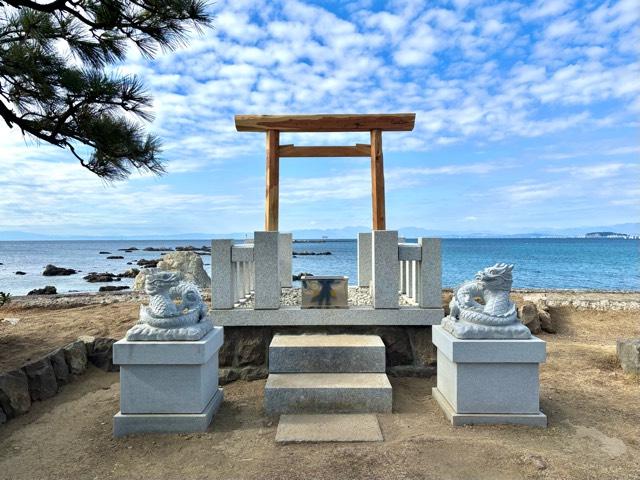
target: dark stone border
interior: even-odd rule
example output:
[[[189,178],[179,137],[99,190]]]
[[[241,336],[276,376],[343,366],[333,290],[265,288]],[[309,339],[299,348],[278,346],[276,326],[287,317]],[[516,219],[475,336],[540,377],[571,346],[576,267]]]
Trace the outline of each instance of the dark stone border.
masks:
[[[242,327],[225,327],[225,339],[219,353],[220,370],[219,379],[221,385],[240,379],[251,380],[268,377],[268,348],[274,334],[290,334],[294,335],[319,333],[326,334],[362,334],[377,335],[381,337],[386,347],[386,355],[387,373],[392,376],[411,377],[429,377],[436,374],[436,350],[431,341],[431,326],[320,326],[316,327],[304,326],[289,327],[271,326],[258,327],[250,326]]]
[[[89,363],[106,371],[118,371],[119,367],[112,362],[112,345],[116,340],[110,338],[83,336],[71,343],[53,351],[41,358],[30,362],[15,370],[0,374],[0,424],[4,423],[9,419],[14,418],[29,411],[32,402],[45,400],[56,395],[62,386],[68,383],[85,372]]]

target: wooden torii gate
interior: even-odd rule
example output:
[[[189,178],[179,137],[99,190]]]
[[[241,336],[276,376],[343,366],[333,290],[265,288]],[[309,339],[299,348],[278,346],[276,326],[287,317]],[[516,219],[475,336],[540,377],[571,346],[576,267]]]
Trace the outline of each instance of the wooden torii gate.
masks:
[[[279,157],[371,157],[372,200],[373,218],[373,230],[386,230],[384,172],[382,146],[382,131],[412,131],[415,123],[415,113],[397,113],[395,114],[328,114],[306,115],[235,115],[235,124],[238,132],[266,132],[266,194],[265,231],[278,231],[279,209]],[[352,146],[306,146],[280,145],[280,132],[365,132],[370,131],[371,143]]]

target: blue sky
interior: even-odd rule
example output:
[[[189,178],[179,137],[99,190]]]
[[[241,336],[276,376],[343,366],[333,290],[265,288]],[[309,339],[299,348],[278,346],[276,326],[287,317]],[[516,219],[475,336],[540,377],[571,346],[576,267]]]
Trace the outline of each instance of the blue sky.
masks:
[[[215,28],[192,38],[189,46],[148,61],[133,51],[118,71],[141,76],[154,97],[155,120],[149,127],[164,139],[168,173],[162,177],[134,175],[127,181],[108,185],[80,167],[68,153],[49,146],[41,146],[0,124],[0,229],[63,235],[133,235],[262,230],[264,210],[264,134],[235,132],[233,114],[417,112],[414,132],[384,134],[388,229],[409,226],[462,232],[487,231],[510,233],[556,228],[636,222],[640,217],[640,10],[636,0],[601,2],[437,2],[393,1],[325,2],[217,0],[213,6]],[[281,159],[280,230],[371,225],[370,172],[367,158],[315,159]],[[310,144],[369,143],[366,134],[283,134],[281,143]]]

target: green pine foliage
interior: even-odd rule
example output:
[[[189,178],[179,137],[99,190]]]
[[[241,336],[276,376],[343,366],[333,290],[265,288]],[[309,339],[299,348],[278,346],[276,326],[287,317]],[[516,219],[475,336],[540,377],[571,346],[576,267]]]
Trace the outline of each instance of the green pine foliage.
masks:
[[[160,155],[162,142],[155,136],[147,133],[139,119],[151,121],[151,98],[135,76],[117,74],[112,66],[125,58],[128,47],[134,45],[145,56],[151,58],[160,50],[172,50],[185,43],[189,33],[210,25],[211,21],[205,0],[56,0],[46,3],[28,0],[0,0],[0,116],[9,127],[18,129],[27,136],[67,149],[83,166],[106,180],[125,179],[133,170],[150,171],[159,175],[164,171]]]
[[[9,293],[1,292],[0,290],[0,306],[2,306],[11,302],[11,294]]]

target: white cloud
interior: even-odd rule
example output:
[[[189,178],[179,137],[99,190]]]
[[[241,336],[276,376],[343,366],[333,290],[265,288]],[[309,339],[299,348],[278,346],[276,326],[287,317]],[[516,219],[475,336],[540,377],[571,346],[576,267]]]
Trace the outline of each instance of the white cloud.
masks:
[[[636,59],[640,33],[637,0],[575,6],[570,1],[538,1],[528,7],[508,2],[459,2],[437,5],[422,2],[394,0],[380,7],[376,2],[363,1],[345,7],[346,13],[293,0],[274,1],[223,0],[213,5],[215,27],[176,52],[165,52],[152,62],[133,53],[118,71],[140,75],[154,97],[155,120],[151,128],[164,138],[169,175],[229,169],[240,158],[263,158],[264,136],[234,131],[233,114],[242,113],[380,112],[411,111],[418,113],[414,132],[384,134],[385,154],[412,161],[386,170],[390,190],[411,188],[437,176],[480,175],[496,171],[493,157],[483,162],[465,159],[464,165],[424,166],[424,152],[456,152],[528,142],[537,160],[589,159],[590,165],[561,166],[566,170],[542,171],[540,179],[553,172],[576,181],[581,176],[589,181],[618,179],[629,167],[601,166],[591,156],[638,154],[638,145],[628,138],[619,145],[609,143],[596,151],[580,145],[549,150],[546,145],[559,143],[558,136],[597,133],[605,137],[636,125],[640,106],[640,62]],[[123,185],[105,186],[82,169],[58,149],[41,149],[37,155],[20,140],[0,146],[0,159],[21,159],[15,168],[41,168],[47,175],[36,175],[33,192],[36,201],[61,209],[78,192],[89,192],[86,210],[63,213],[70,223],[115,217],[99,204],[107,195],[124,212],[123,221],[148,222],[125,198],[137,196],[134,188]],[[283,203],[295,204],[311,193],[324,198],[363,199],[369,195],[370,181],[367,171],[349,171],[335,179],[322,174],[308,178],[282,179]],[[242,178],[221,187],[222,195],[201,194],[182,184],[162,192],[145,177],[135,182],[168,197],[172,215],[198,221],[188,210],[202,203],[209,211],[231,209]],[[30,207],[29,187],[14,176],[2,182],[5,206],[18,213],[6,217],[16,226],[31,214],[40,222],[52,221]],[[495,185],[495,191],[505,198],[534,204],[567,192],[561,185],[546,186],[517,178],[508,185]],[[369,141],[360,135],[301,135],[292,144],[346,144]],[[249,211],[260,210],[262,198],[249,200]],[[567,190],[580,197],[582,190],[577,187]],[[153,211],[151,200],[141,211]],[[47,160],[55,167],[33,163]],[[8,129],[0,124],[3,139]],[[60,181],[69,186],[57,190]],[[254,181],[262,189],[261,177]]]

